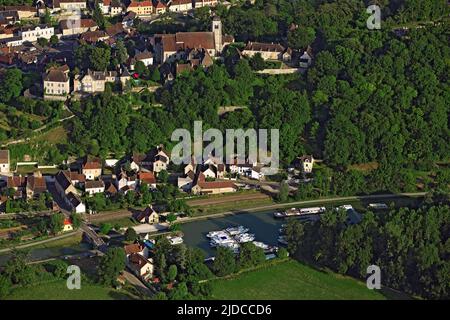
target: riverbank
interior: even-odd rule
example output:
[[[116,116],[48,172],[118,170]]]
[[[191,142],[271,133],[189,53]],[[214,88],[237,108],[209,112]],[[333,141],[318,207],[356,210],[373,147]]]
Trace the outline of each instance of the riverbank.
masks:
[[[212,280],[211,282],[213,287],[211,299],[228,300],[329,300],[383,300],[387,298],[380,292],[375,290],[369,290],[363,282],[353,278],[322,270],[318,270],[291,259],[277,263],[269,264],[258,269],[233,276],[229,279]]]
[[[177,223],[186,223],[198,220],[218,218],[223,217],[240,214],[248,213],[261,212],[273,210],[284,209],[292,207],[304,207],[321,204],[337,205],[343,202],[350,202],[370,200],[384,201],[407,200],[404,198],[409,198],[416,199],[425,196],[426,192],[420,192],[416,193],[385,194],[374,195],[338,197],[325,198],[310,200],[298,201],[258,206],[245,209],[238,209],[231,211],[227,211],[211,214],[201,215],[177,219]]]

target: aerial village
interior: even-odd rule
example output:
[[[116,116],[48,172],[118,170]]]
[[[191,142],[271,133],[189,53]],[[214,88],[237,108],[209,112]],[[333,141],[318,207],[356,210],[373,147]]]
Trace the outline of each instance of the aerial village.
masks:
[[[169,12],[185,15],[190,13],[194,8],[215,6],[218,0],[133,1],[105,0],[97,2],[77,0],[37,0],[34,7],[14,6],[0,8],[0,67],[5,68],[16,67],[24,71],[31,70],[42,73],[41,82],[36,85],[37,90],[28,94],[38,99],[63,101],[82,98],[105,91],[106,84],[111,83],[123,88],[139,79],[138,65],[159,70],[162,84],[168,85],[181,73],[211,66],[215,59],[221,59],[222,50],[235,41],[233,35],[224,34],[220,18],[214,17],[209,31],[167,34],[141,35],[134,27],[136,19],[154,19]],[[188,217],[190,208],[180,201],[167,205],[154,205],[148,198],[172,197],[202,198],[206,195],[235,193],[261,189],[260,183],[266,179],[262,164],[255,162],[225,164],[212,155],[202,163],[192,162],[180,168],[172,165],[170,152],[162,145],[150,146],[148,153],[132,153],[120,159],[103,159],[87,156],[68,162],[50,165],[54,173],[46,173],[47,166],[32,161],[16,162],[11,161],[8,147],[0,151],[0,188],[2,192],[0,203],[0,213],[37,212],[48,214],[62,213],[64,217],[62,232],[71,232],[75,229],[74,214],[87,217],[81,227],[87,240],[102,251],[107,245],[90,222],[95,222],[100,211],[122,208],[125,200],[130,204],[137,198],[142,208],[128,214],[143,227],[133,227],[139,235],[133,243],[124,246],[129,269],[144,282],[155,281],[152,254],[155,242],[147,237],[149,233],[172,228],[175,220]],[[131,39],[137,44],[131,55],[113,71],[97,71],[80,68],[74,56],[74,48],[80,45],[103,43],[113,48],[118,40]],[[309,68],[313,58],[310,47],[299,53],[276,43],[248,42],[239,54],[248,57],[259,55],[263,60],[284,62],[295,70]],[[232,226],[223,230],[213,231],[207,235],[211,247],[227,247],[237,253],[242,243],[252,242],[270,257],[274,257],[278,248],[259,241],[244,226]],[[311,174],[315,160],[311,154],[297,157],[287,171],[288,177],[293,184]],[[99,9],[106,17],[114,17],[115,24],[100,29],[92,17],[94,11]],[[37,168],[32,174],[22,175],[16,170],[22,165],[31,165]],[[183,243],[182,237],[176,234],[166,237],[172,245]],[[275,218],[292,215],[301,215],[301,211],[293,210],[274,214]],[[47,15],[58,21],[58,27],[41,23]],[[287,244],[281,229],[278,241],[281,245]],[[20,241],[34,239],[34,234],[20,237]],[[113,205],[108,207],[97,204],[103,201]],[[312,208],[315,214],[321,212],[322,208]]]
[[[221,21],[217,16],[213,20],[210,31],[198,32],[178,32],[174,34],[154,34],[149,36],[140,34],[134,26],[136,20],[153,20],[168,13],[186,15],[198,8],[215,6],[219,1],[195,1],[177,0],[164,2],[160,1],[136,1],[104,0],[99,2],[75,0],[37,0],[34,6],[8,6],[0,7],[0,67],[18,67],[24,71],[31,70],[42,73],[42,81],[30,95],[47,99],[64,101],[69,97],[76,99],[91,94],[104,92],[106,83],[118,84],[123,88],[131,81],[138,79],[139,75],[136,71],[136,64],[141,64],[145,67],[158,68],[162,82],[170,83],[178,74],[199,68],[207,68],[212,65],[214,59],[220,59],[222,50],[235,40],[233,35],[224,34]],[[113,71],[96,71],[80,68],[74,56],[75,48],[82,44],[96,44],[101,42],[114,48],[118,40],[133,40],[136,45],[131,55]],[[312,48],[305,48],[305,52],[296,52],[277,43],[248,42],[240,53],[249,58],[259,53],[264,60],[275,61],[282,61],[294,68],[307,68],[312,62]],[[114,19],[115,23],[103,28],[97,25],[92,16],[96,8],[105,16]],[[41,23],[47,19],[58,21],[57,26]]]

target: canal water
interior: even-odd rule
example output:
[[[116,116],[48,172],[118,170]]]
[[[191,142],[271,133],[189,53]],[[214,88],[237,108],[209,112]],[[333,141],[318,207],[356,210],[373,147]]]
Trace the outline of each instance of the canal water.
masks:
[[[214,256],[215,252],[214,248],[210,247],[209,240],[206,236],[209,231],[221,230],[231,226],[236,226],[241,225],[250,229],[249,232],[255,234],[255,241],[260,241],[270,245],[279,245],[277,241],[279,234],[279,230],[282,224],[284,224],[288,221],[284,219],[273,219],[273,211],[270,212],[264,212],[246,213],[218,218],[208,219],[187,223],[182,225],[182,230],[184,234],[184,241],[186,245],[193,247],[197,247],[203,250],[208,256]]]
[[[55,258],[67,255],[72,255],[83,252],[90,249],[92,247],[86,243],[80,243],[80,244],[70,246],[70,247],[41,248],[36,249],[30,248],[24,250],[29,250],[29,261],[35,261],[44,260],[52,258]],[[10,253],[5,253],[0,255],[0,266],[4,266],[9,259],[11,255]]]

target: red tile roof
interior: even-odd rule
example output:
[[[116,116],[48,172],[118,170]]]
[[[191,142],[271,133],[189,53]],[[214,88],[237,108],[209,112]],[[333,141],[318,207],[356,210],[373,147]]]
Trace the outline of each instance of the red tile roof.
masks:
[[[140,244],[136,243],[134,244],[126,245],[125,244],[124,249],[127,255],[129,254],[138,253],[144,250],[144,247]]]
[[[138,179],[145,183],[149,184],[153,184],[156,183],[156,179],[153,173],[154,172],[139,172],[138,175]]]
[[[132,1],[128,7],[130,8],[131,7],[150,7],[152,6],[152,2],[150,1],[142,1],[140,2],[136,1]]]

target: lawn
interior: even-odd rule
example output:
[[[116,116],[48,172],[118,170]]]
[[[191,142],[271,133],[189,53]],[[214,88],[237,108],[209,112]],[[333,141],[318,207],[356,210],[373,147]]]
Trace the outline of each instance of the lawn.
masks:
[[[126,300],[135,298],[131,294],[124,290],[117,290],[93,284],[85,284],[81,283],[81,290],[69,290],[66,286],[66,281],[57,281],[55,282],[50,282],[22,288],[14,289],[7,299],[10,300]]]
[[[375,300],[386,299],[381,293],[367,289],[365,283],[354,279],[333,273],[313,269],[294,260],[291,260],[266,267],[262,269],[242,274],[233,279],[227,280],[222,279],[213,281],[213,290],[212,299],[229,300],[233,299],[242,300],[248,299],[263,300],[324,300],[328,299],[335,300]]]

